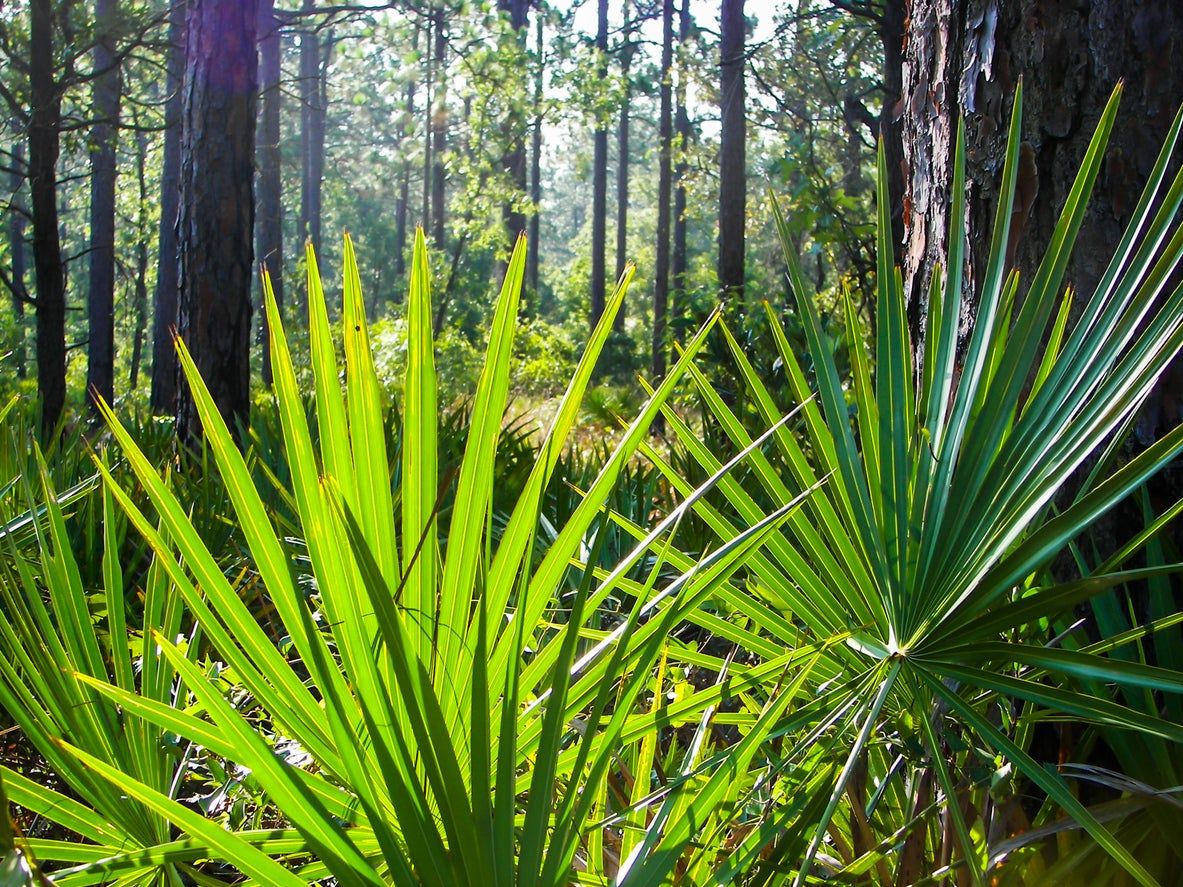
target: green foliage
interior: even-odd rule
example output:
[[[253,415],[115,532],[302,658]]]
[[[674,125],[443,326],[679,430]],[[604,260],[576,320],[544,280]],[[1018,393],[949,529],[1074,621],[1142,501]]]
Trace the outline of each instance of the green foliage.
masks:
[[[1150,851],[1174,823],[1181,728],[1180,615],[1163,584],[1180,566],[1156,534],[1183,506],[1153,515],[1119,553],[1102,559],[1084,542],[1099,520],[1183,449],[1182,429],[1121,464],[1115,444],[1183,342],[1183,288],[1167,291],[1183,253],[1183,172],[1167,177],[1181,114],[1108,273],[1072,325],[1061,309],[1064,269],[1116,113],[1116,93],[1099,126],[1041,268],[1018,301],[1018,278],[1004,273],[1022,104],[1018,96],[976,327],[962,356],[956,352],[965,230],[953,225],[947,273],[936,275],[922,363],[909,345],[880,172],[874,351],[867,353],[859,311],[845,294],[825,320],[793,249],[794,234],[773,202],[796,308],[792,321],[769,305],[766,320],[712,311],[655,389],[592,389],[632,274],[613,293],[539,439],[509,411],[516,384],[549,394],[569,343],[541,322],[519,323],[526,251],[517,244],[480,355],[457,333],[435,337],[429,250],[418,233],[402,312],[369,327],[352,242],[344,240],[341,322],[332,325],[314,255],[307,255],[309,369],[300,376],[274,296],[265,292],[276,397],[259,407],[245,453],[237,448],[182,343],[178,352],[205,431],[201,459],[175,466],[160,436],[102,406],[112,445],[91,458],[78,437],[48,460],[0,449],[8,489],[0,545],[0,703],[61,786],[0,768],[0,799],[53,823],[53,835],[0,835],[0,852],[35,859],[61,884],[221,883],[243,876],[256,883],[596,885],[976,882],[1129,875],[1146,885],[1174,870],[1169,854]],[[1084,759],[1053,769],[1035,741],[1045,722],[1074,722],[1118,759],[1121,774]],[[571,450],[581,412],[596,415],[598,444]],[[965,157],[959,135],[952,218],[961,218]],[[732,360],[731,376],[700,366],[710,347]],[[1080,633],[1075,608],[1091,605],[1100,638]],[[1155,590],[1146,621],[1132,603],[1137,582]],[[1079,490],[1067,484],[1099,450],[1100,458]],[[102,487],[57,491],[97,470]],[[1050,565],[1067,550],[1079,569],[1070,577]],[[1051,836],[1062,852],[1050,865],[1038,842]],[[673,448],[649,433],[660,415]],[[1022,841],[999,834],[1017,823],[1031,831]],[[611,440],[601,429],[628,416]]]

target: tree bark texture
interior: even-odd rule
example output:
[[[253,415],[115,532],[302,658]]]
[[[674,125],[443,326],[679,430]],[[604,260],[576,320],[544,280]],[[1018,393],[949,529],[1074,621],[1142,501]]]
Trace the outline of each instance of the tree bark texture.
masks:
[[[325,61],[322,57],[322,41],[315,22],[309,20],[307,30],[301,34],[299,61],[300,70],[302,187],[301,192],[301,231],[310,238],[317,256],[321,258],[321,227],[326,115]],[[303,0],[302,11],[314,10],[315,0]]]
[[[414,119],[417,83],[413,77],[407,84],[405,94],[405,111],[399,126],[398,137],[403,157],[399,196],[396,206],[394,271],[400,279],[406,272],[407,229],[410,194],[410,169],[409,152],[405,143],[407,131]],[[416,24],[413,40],[414,49],[418,51],[420,40],[420,27]]]
[[[615,276],[618,281],[623,275],[628,259],[628,218],[630,198],[630,122],[632,83],[631,66],[636,50],[636,43],[633,38],[635,23],[631,8],[633,0],[624,0],[622,5],[623,27],[623,41],[620,53],[620,64],[623,87],[617,135],[617,181],[616,255]],[[614,328],[623,332],[626,318],[625,303],[622,303],[614,320]]]
[[[520,203],[527,192],[527,170],[525,144],[525,92],[519,80],[515,78],[510,86],[521,91],[521,95],[512,95],[503,124],[507,148],[502,162],[514,194],[503,206],[503,217],[507,238],[506,243],[511,248],[519,235],[526,231],[527,219]],[[529,0],[499,0],[499,8],[507,14],[521,57],[525,57],[526,31],[528,22]]]
[[[173,342],[173,331],[179,321],[177,308],[179,287],[178,268],[177,226],[180,194],[180,170],[182,91],[185,63],[185,24],[187,0],[171,0],[169,11],[168,50],[166,76],[165,131],[160,189],[161,211],[158,242],[158,257],[153,326],[153,355],[150,405],[154,415],[175,415],[176,406],[177,360]]]
[[[10,284],[15,320],[15,341],[13,347],[13,358],[18,378],[25,379],[27,375],[24,320],[25,306],[28,295],[26,284],[27,273],[25,247],[26,217],[22,208],[14,205],[10,212],[8,229],[11,276]],[[23,182],[22,167],[24,163],[24,143],[19,141],[12,146],[13,167],[9,177],[11,199],[15,205]]]
[[[544,106],[544,60],[545,56],[544,35],[545,17],[540,9],[536,17],[535,45],[534,118],[532,133],[530,183],[530,196],[533,209],[529,220],[526,282],[535,310],[539,308],[540,228],[540,211],[542,196],[541,171],[542,137]]]
[[[28,170],[33,224],[32,248],[36,286],[36,343],[42,436],[46,440],[55,432],[64,407],[66,390],[65,306],[65,282],[58,223],[56,164],[60,150],[61,94],[54,77],[54,3],[50,0],[30,0],[30,61],[29,82],[30,110],[28,134],[29,154]]]
[[[597,108],[593,141],[593,189],[590,324],[593,329],[604,312],[606,293],[606,245],[608,134],[605,121],[601,119]],[[597,0],[598,22],[596,40],[598,77],[602,80],[607,79],[608,19],[608,0]]]
[[[146,170],[146,158],[148,147],[147,133],[140,126],[133,110],[133,121],[136,125],[135,141],[136,145],[136,177],[139,200],[136,220],[137,234],[136,241],[133,308],[134,316],[134,325],[129,377],[129,391],[134,392],[138,387],[147,321],[148,303],[147,274],[149,263],[149,225],[147,220],[149,201]]]
[[[117,0],[97,0],[95,8],[96,40],[92,55],[95,75],[92,84],[92,98],[95,120],[90,136],[91,187],[88,310],[88,344],[87,387],[90,395],[111,404],[114,398],[114,308],[115,262],[114,239],[116,183],[117,172],[116,135],[119,122],[122,84],[121,71],[115,44],[115,20],[119,13]]]
[[[744,284],[746,193],[745,44],[744,0],[722,0],[720,16],[720,88],[721,118],[718,276],[723,297],[742,296]]]
[[[249,355],[251,318],[254,145],[258,79],[256,39],[257,8],[232,0],[191,0],[187,16],[186,69],[183,91],[181,187],[179,230],[180,278],[180,331],[221,414],[234,429],[249,418]],[[187,386],[178,397],[178,434],[189,441],[201,433]]]
[[[1104,106],[1119,79],[1126,81],[1121,107],[1066,276],[1081,300],[1090,297],[1128,222],[1174,116],[1183,99],[1183,4],[1146,0],[912,0],[903,72],[902,132],[907,172],[906,212],[907,234],[902,264],[916,340],[921,338],[929,277],[947,249],[954,139],[958,114],[965,114],[967,134],[967,200],[965,218],[956,222],[967,228],[966,284],[962,299],[962,334],[969,329],[984,268],[1003,165],[1007,125],[1019,76],[1024,82],[1023,132],[1008,260],[1026,282],[1032,278]],[[1183,419],[1183,369],[1177,361],[1158,386],[1139,421],[1136,437],[1141,446],[1156,438]],[[1171,468],[1154,482],[1163,500],[1173,501],[1182,485]]]
[[[672,82],[673,0],[662,0],[663,31],[661,65],[659,132],[659,170],[657,240],[655,261],[654,310],[652,341],[652,375],[655,382],[663,377],[666,371],[666,331],[668,307],[670,252],[670,220],[672,131]]]
[[[674,169],[673,244],[671,269],[672,287],[675,303],[683,297],[685,290],[685,281],[688,264],[687,243],[687,198],[686,181],[688,173],[687,153],[691,137],[691,131],[687,105],[688,58],[691,17],[689,0],[682,0],[679,12],[679,47],[680,61],[676,94],[675,127],[677,160]],[[675,318],[681,314],[681,309],[675,309]]]
[[[260,68],[261,118],[259,122],[258,155],[258,216],[256,221],[258,261],[269,275],[277,304],[282,308],[284,302],[282,210],[282,189],[280,137],[281,99],[281,41],[280,24],[275,14],[274,0],[258,0],[258,27]],[[272,380],[268,331],[264,312],[262,322],[263,348],[262,377],[264,384],[269,386]]]
[[[447,148],[448,128],[448,117],[446,104],[447,88],[447,65],[448,31],[443,8],[434,11],[432,32],[434,41],[432,62],[433,88],[428,107],[430,118],[429,136],[431,141],[430,162],[430,176],[431,218],[433,242],[437,249],[444,249],[446,241],[446,171],[444,159]]]

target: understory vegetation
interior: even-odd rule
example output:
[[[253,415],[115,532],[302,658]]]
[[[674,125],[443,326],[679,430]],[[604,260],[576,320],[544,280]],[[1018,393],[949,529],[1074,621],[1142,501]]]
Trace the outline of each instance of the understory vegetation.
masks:
[[[848,292],[833,313],[820,311],[775,197],[768,204],[783,248],[793,302],[748,319],[749,336],[716,311],[685,338],[663,378],[611,399],[595,388],[633,272],[627,269],[585,342],[563,343],[519,319],[527,257],[524,239],[515,248],[466,389],[433,333],[433,285],[424,233],[416,236],[401,331],[371,329],[351,240],[342,241],[342,304],[328,304],[311,246],[306,255],[307,324],[294,334],[265,285],[271,391],[256,400],[248,428],[228,426],[182,340],[176,345],[202,434],[178,449],[170,425],[99,404],[101,426],[69,428],[39,450],[35,415],[13,399],[2,410],[0,525],[0,885],[265,885],[1082,884],[1172,883],[1180,868],[1183,615],[1175,601],[1179,556],[1162,532],[1183,504],[1154,502],[1145,484],[1183,449],[1183,426],[1136,451],[1125,444],[1150,391],[1183,345],[1181,173],[1171,173],[1179,116],[1105,275],[1075,310],[1063,276],[1116,117],[1119,91],[1106,108],[1035,276],[1022,281],[1006,262],[1020,161],[1019,90],[972,333],[959,339],[966,247],[964,129],[956,133],[949,250],[928,297],[923,342],[913,348],[892,241],[885,156],[880,151],[874,336]],[[559,385],[540,350],[571,346],[575,368]],[[515,387],[515,367],[539,361]]]

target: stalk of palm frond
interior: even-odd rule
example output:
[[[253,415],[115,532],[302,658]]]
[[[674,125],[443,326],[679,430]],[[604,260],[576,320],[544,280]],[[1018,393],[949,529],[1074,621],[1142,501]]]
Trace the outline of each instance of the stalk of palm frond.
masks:
[[[418,234],[406,315],[410,326],[397,519],[391,490],[380,396],[369,347],[355,257],[347,238],[344,253],[344,391],[314,257],[307,256],[317,441],[310,430],[277,308],[267,293],[272,362],[292,494],[314,585],[296,582],[292,559],[183,344],[177,346],[204,428],[205,444],[221,474],[256,568],[291,643],[277,650],[195,532],[185,509],[108,408],[103,413],[159,518],[157,527],[101,466],[108,489],[146,540],[222,662],[276,732],[306,749],[316,766],[302,770],[276,758],[270,737],[162,633],[156,641],[205,714],[181,713],[123,687],[87,682],[126,709],[243,764],[303,838],[307,851],[278,863],[233,833],[199,833],[177,805],[154,795],[157,807],[196,842],[258,880],[292,884],[331,876],[346,884],[525,884],[606,883],[618,867],[615,832],[603,821],[617,813],[625,763],[651,760],[658,729],[699,723],[694,761],[713,751],[706,728],[722,697],[787,673],[799,687],[820,653],[808,644],[783,652],[764,671],[737,666],[731,683],[685,694],[674,707],[656,703],[673,664],[727,670],[723,659],[670,641],[670,628],[688,622],[712,626],[719,620],[701,607],[794,511],[804,492],[738,532],[693,563],[676,554],[672,537],[697,496],[690,496],[607,575],[571,564],[576,556],[597,562],[607,534],[588,534],[667,395],[687,371],[714,318],[688,342],[684,353],[628,428],[568,518],[535,557],[543,497],[627,287],[626,274],[592,336],[529,476],[494,544],[491,504],[525,254],[518,244],[497,304],[445,535],[439,527],[438,423],[426,244]],[[703,822],[719,827],[738,788],[718,776],[705,796],[679,800],[697,784],[689,772],[666,789],[694,818],[665,816],[629,869],[657,881],[669,874]],[[770,697],[730,771],[735,781],[794,694],[794,686]],[[630,600],[624,622],[604,633],[598,612],[612,596]],[[118,775],[77,751],[79,758],[114,780]],[[627,578],[643,563],[642,580]]]
[[[966,865],[982,881],[981,824],[950,799],[962,798],[966,783],[946,765],[949,747],[964,748],[961,732],[1007,759],[1143,884],[1155,883],[1151,874],[1076,798],[1061,778],[1043,767],[986,710],[998,698],[1178,744],[1183,728],[1149,712],[1072,688],[1074,679],[1175,693],[1183,692],[1183,674],[1086,649],[1076,650],[1024,641],[1020,629],[1053,617],[1128,578],[1115,563],[1081,581],[1055,585],[1033,578],[1059,551],[1183,448],[1183,428],[1175,430],[1108,476],[1092,479],[1071,505],[1052,515],[1051,501],[1086,458],[1126,425],[1183,342],[1183,290],[1163,293],[1183,251],[1183,229],[1171,227],[1183,196],[1183,173],[1168,182],[1166,172],[1181,125],[1177,119],[1129,227],[1105,275],[1070,329],[1063,309],[1054,323],[1064,271],[1116,112],[1120,89],[1106,108],[1043,260],[1020,303],[1018,276],[1006,270],[1022,93],[1016,95],[999,209],[978,301],[977,321],[963,359],[957,354],[957,322],[963,287],[964,132],[958,129],[947,274],[934,273],[923,370],[918,374],[906,331],[902,286],[892,258],[882,153],[880,159],[877,313],[874,371],[859,344],[858,319],[847,299],[852,381],[844,385],[774,201],[792,287],[814,362],[816,403],[805,370],[769,312],[785,372],[804,410],[804,440],[779,432],[776,452],[752,454],[753,475],[764,493],[782,498],[832,472],[833,477],[750,562],[756,594],[819,638],[850,628],[854,637],[818,668],[833,675],[819,698],[796,713],[794,725],[808,730],[811,718],[832,723],[821,758],[830,767],[811,791],[818,818],[793,822],[772,856],[795,869],[798,884],[810,879],[829,829],[826,868],[844,866],[836,842],[857,843],[834,813],[867,785],[879,786],[856,818],[866,819],[899,791],[895,807],[915,812],[938,800],[961,851],[943,877]],[[714,419],[740,448],[752,442],[742,423],[703,376],[690,373]],[[772,397],[733,338],[723,329],[750,392],[766,423],[776,420]],[[770,872],[768,832],[759,829],[733,853],[734,871],[746,862]],[[719,488],[731,513],[750,523],[759,511],[742,486],[726,481]],[[719,461],[672,415],[667,418],[683,445],[710,472]],[[703,503],[699,515],[724,537],[735,528],[727,513]],[[797,742],[783,758],[788,767],[818,750]],[[904,826],[880,848],[878,858],[914,830]],[[896,860],[905,879],[913,846]]]

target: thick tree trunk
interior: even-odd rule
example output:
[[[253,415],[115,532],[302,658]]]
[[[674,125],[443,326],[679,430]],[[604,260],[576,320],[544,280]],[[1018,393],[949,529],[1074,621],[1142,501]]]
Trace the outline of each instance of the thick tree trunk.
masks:
[[[180,330],[218,408],[233,429],[249,417],[249,355],[251,318],[254,143],[258,80],[256,37],[257,8],[234,0],[191,0],[187,19],[179,235],[180,269]],[[178,432],[184,441],[201,434],[188,390],[182,387],[178,401]]]
[[[95,74],[92,84],[93,111],[96,120],[91,130],[90,158],[91,172],[87,387],[91,395],[111,404],[114,397],[114,296],[115,274],[114,234],[115,196],[117,169],[116,136],[120,112],[122,82],[120,66],[116,52],[114,26],[119,13],[117,0],[96,0],[96,41],[92,55]]]
[[[281,101],[281,44],[280,23],[275,15],[274,0],[258,0],[261,113],[258,144],[258,183],[257,252],[259,262],[269,275],[277,304],[282,308],[284,301],[283,269],[282,188],[280,137]],[[272,379],[267,325],[264,312],[262,323],[263,347],[262,377],[264,384],[270,386]]]
[[[682,0],[679,15],[679,42],[681,62],[679,69],[676,97],[675,126],[677,157],[674,173],[673,246],[671,274],[675,305],[684,297],[685,281],[688,264],[687,243],[687,199],[686,182],[688,171],[687,153],[691,137],[690,123],[687,107],[688,56],[691,19],[689,0]],[[674,312],[676,317],[682,313],[680,309]]]
[[[46,440],[54,433],[64,408],[66,389],[65,308],[65,283],[58,224],[56,165],[60,149],[61,95],[54,79],[54,5],[52,0],[33,0],[30,4],[30,65],[29,78],[30,98],[28,175],[30,187],[33,230],[32,246],[36,286],[36,342],[42,435]]]
[[[632,82],[631,77],[631,63],[637,47],[632,35],[636,20],[631,15],[632,0],[623,0],[622,7],[623,23],[623,41],[620,57],[621,75],[623,86],[617,136],[617,153],[618,161],[617,172],[616,255],[615,276],[618,281],[623,275],[628,259],[627,241],[628,237],[628,217],[630,198],[630,122]],[[614,326],[617,331],[623,331],[625,324],[625,305],[623,302],[614,319]]]
[[[655,382],[663,377],[666,371],[666,332],[669,286],[670,246],[670,217],[672,133],[672,82],[673,0],[662,0],[663,33],[661,59],[660,107],[659,118],[659,170],[657,239],[655,264],[654,315],[652,338],[652,375]]]
[[[962,300],[962,332],[969,330],[984,265],[1002,170],[1007,124],[1018,77],[1024,78],[1023,138],[1008,258],[1029,282],[1045,249],[1103,107],[1119,78],[1126,80],[1122,103],[1103,165],[1067,271],[1067,279],[1083,299],[1091,295],[1126,226],[1183,95],[1183,4],[1140,0],[912,0],[903,72],[903,143],[907,169],[907,233],[903,264],[906,292],[912,301],[913,339],[921,340],[930,273],[946,253],[954,133],[958,114],[965,114],[967,133],[967,205],[964,219],[954,221],[967,229],[966,282]],[[1160,383],[1140,421],[1136,434],[1143,445],[1178,423],[1183,415],[1183,367],[1176,366]],[[1178,498],[1171,468],[1155,482],[1164,500]]]
[[[433,13],[433,31],[434,45],[432,63],[434,86],[428,109],[430,115],[431,161],[431,219],[434,245],[439,249],[444,249],[446,240],[446,173],[444,159],[447,148],[448,118],[446,106],[448,33],[444,10],[440,8]]]
[[[164,149],[160,189],[161,211],[159,230],[157,275],[153,327],[153,353],[151,395],[151,409],[156,416],[174,414],[176,409],[177,360],[172,338],[178,319],[177,301],[179,293],[177,227],[180,193],[180,161],[182,90],[185,62],[185,23],[187,0],[171,0],[168,37],[170,46],[167,58]]]
[[[526,281],[532,304],[537,311],[539,307],[540,210],[542,198],[541,171],[542,136],[544,101],[544,16],[540,9],[536,17],[535,48],[534,117],[532,133],[530,184],[530,195],[532,206],[528,229],[528,247]]]
[[[14,204],[9,214],[9,250],[11,270],[11,291],[15,321],[15,340],[13,346],[13,358],[18,378],[25,379],[27,374],[24,321],[25,305],[28,295],[26,284],[27,269],[26,265],[25,242],[26,217],[22,208],[15,204],[24,180],[21,170],[24,160],[24,144],[18,141],[12,148],[13,167],[10,173],[10,194]]]
[[[721,35],[720,46],[720,89],[721,117],[718,275],[723,297],[743,296],[745,256],[746,185],[745,54],[745,35],[744,0],[722,0],[720,16]]]
[[[606,293],[606,236],[608,136],[606,121],[602,120],[597,109],[593,142],[593,189],[590,324],[593,329],[597,325],[604,310]],[[598,25],[596,38],[597,60],[597,74],[601,82],[607,78],[608,10],[608,0],[598,0]]]

